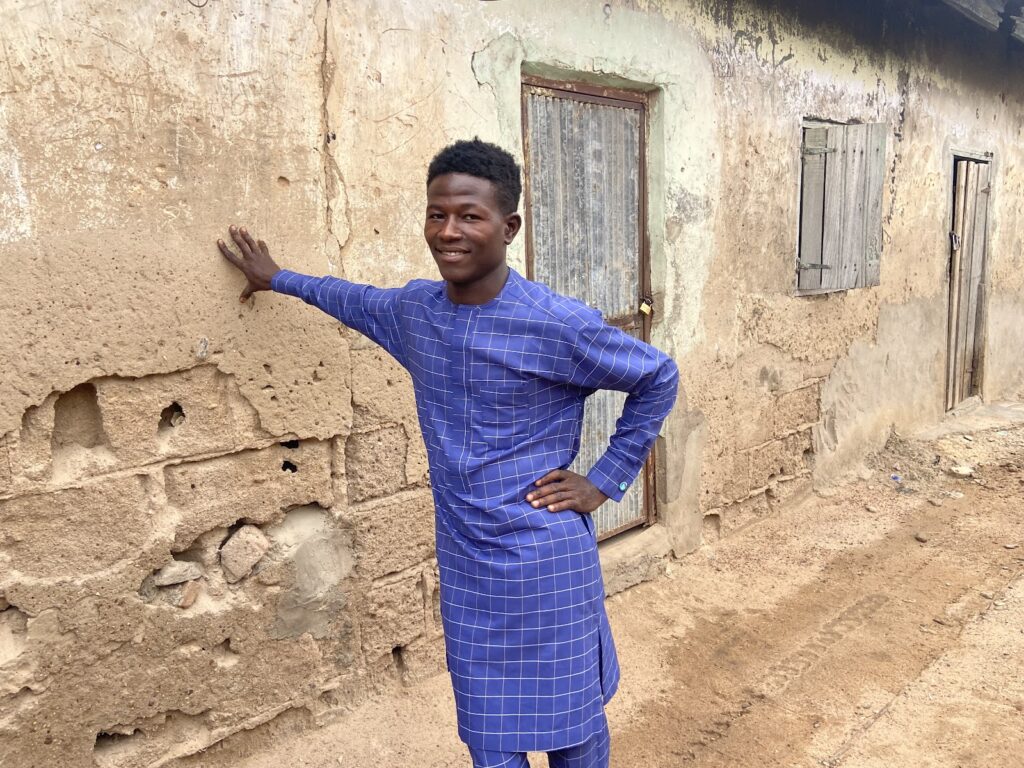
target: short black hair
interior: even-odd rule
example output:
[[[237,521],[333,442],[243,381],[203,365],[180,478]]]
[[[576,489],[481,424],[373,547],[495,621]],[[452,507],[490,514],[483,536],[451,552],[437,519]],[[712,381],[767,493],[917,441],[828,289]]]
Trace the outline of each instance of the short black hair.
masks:
[[[460,173],[486,179],[495,185],[497,202],[504,214],[514,213],[518,208],[522,188],[520,167],[510,153],[498,146],[475,138],[471,140],[460,140],[446,147],[436,154],[428,167],[427,182],[428,186],[436,177],[451,173]]]

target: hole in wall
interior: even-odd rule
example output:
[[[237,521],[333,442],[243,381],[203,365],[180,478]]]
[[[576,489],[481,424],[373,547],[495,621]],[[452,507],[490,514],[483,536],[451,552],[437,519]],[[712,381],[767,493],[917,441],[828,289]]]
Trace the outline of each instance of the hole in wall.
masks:
[[[101,754],[113,751],[118,751],[132,741],[133,737],[142,735],[141,729],[137,728],[127,729],[123,732],[108,732],[102,731],[97,733],[94,748],[95,753]]]
[[[60,395],[55,403],[54,424],[52,435],[52,446],[55,451],[73,446],[92,448],[105,445],[107,441],[102,424],[102,418],[95,386],[89,382],[78,386]]]
[[[280,443],[281,446],[288,449],[298,449],[300,444],[298,439],[293,439]]]
[[[185,414],[183,409],[179,403],[175,401],[162,410],[159,421],[158,428],[158,433],[165,434],[169,432],[183,423],[185,419]]]
[[[277,182],[280,188],[288,188],[290,185],[290,181],[287,177],[282,175],[277,178]]]
[[[396,646],[391,650],[392,659],[395,665],[395,667],[400,676],[404,676],[406,672],[406,663],[403,654],[404,650],[403,646]]]
[[[297,473],[298,469],[297,465],[290,461],[286,460],[282,462],[281,469],[285,471],[293,473]]]
[[[712,543],[719,540],[721,536],[721,516],[715,513],[704,515],[702,527],[702,541],[705,543]]]

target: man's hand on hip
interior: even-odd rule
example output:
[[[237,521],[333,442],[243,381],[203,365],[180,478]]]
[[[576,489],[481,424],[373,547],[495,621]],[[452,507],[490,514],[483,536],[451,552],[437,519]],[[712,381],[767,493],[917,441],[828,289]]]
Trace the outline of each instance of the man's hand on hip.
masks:
[[[592,513],[609,498],[602,492],[586,477],[568,470],[555,470],[550,472],[536,482],[537,490],[531,491],[525,498],[535,509],[545,505],[550,512],[572,510],[582,514]]]
[[[246,229],[231,225],[228,230],[241,255],[235,254],[223,240],[218,240],[217,244],[221,254],[244,274],[248,283],[238,299],[243,303],[249,299],[254,292],[266,290],[270,290],[272,278],[280,269],[271,257],[266,243],[261,240],[255,241]]]

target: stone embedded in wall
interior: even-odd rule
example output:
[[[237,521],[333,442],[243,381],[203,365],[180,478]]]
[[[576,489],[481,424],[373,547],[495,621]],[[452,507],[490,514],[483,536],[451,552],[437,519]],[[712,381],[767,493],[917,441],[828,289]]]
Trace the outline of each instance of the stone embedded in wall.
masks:
[[[397,582],[377,587],[368,595],[360,620],[363,650],[366,658],[370,660],[392,653],[394,649],[406,646],[424,633],[422,588],[420,574],[416,573]]]
[[[204,575],[202,568],[198,563],[189,561],[172,560],[172,562],[162,567],[153,574],[153,582],[155,586],[162,587],[180,584],[200,578]]]
[[[819,385],[815,384],[782,394],[775,399],[774,416],[774,430],[776,436],[783,436],[792,432],[804,429],[810,425],[818,422],[820,418],[820,406]]]
[[[238,450],[270,435],[261,428],[257,411],[240,393],[234,377],[220,372],[214,365],[203,365],[188,370],[133,379],[113,377],[95,380],[104,428],[111,447],[121,465],[137,465],[167,458]]]
[[[134,476],[112,479],[82,488],[18,497],[0,503],[0,541],[7,559],[6,578],[16,583],[20,574],[37,579],[59,579],[76,580],[114,567],[122,562],[134,560],[154,534],[152,513],[142,479]]]
[[[259,561],[271,547],[271,542],[258,527],[251,525],[242,525],[222,546],[220,552],[220,560],[224,575],[228,583],[235,583],[248,576]]]
[[[329,446],[327,442],[307,441],[292,449],[277,445],[203,461],[167,467],[165,471],[165,483],[168,502],[180,513],[180,520],[175,537],[175,548],[187,548],[199,534],[216,527],[230,525],[240,520],[259,525],[280,520],[287,508],[312,503],[327,507],[332,504]]]
[[[354,433],[347,439],[345,454],[348,497],[352,502],[360,502],[372,498],[394,494],[406,485],[406,457],[408,440],[403,425],[392,425],[365,432]]]
[[[373,579],[404,570],[434,556],[434,510],[432,494],[428,491],[415,490],[377,501],[369,502],[348,511],[347,518],[353,527],[355,547],[358,559],[357,569],[364,576]]]

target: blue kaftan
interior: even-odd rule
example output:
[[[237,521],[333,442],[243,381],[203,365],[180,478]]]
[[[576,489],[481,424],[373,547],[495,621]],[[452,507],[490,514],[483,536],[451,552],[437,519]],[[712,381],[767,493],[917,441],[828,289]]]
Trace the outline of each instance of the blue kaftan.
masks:
[[[588,515],[534,509],[525,499],[534,482],[552,470],[569,467],[578,452],[585,398],[598,388],[630,392],[607,451],[587,475],[609,498],[619,501],[639,471],[675,399],[678,375],[674,362],[658,350],[603,322],[599,312],[512,272],[498,296],[483,305],[457,305],[448,298],[444,281],[414,280],[403,288],[381,289],[329,277],[315,278],[283,270],[273,278],[272,289],[301,298],[379,343],[411,373],[435,501],[436,543],[447,659],[455,694],[460,738],[474,748],[499,752],[550,751],[582,743],[604,727],[603,707],[617,688],[619,671],[607,617],[593,521]]]

